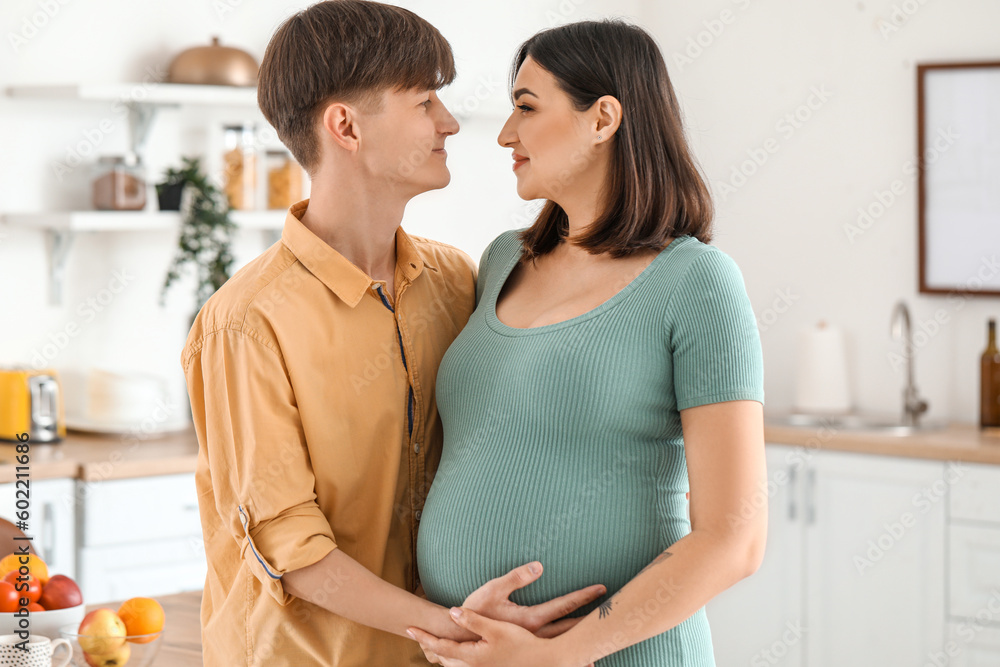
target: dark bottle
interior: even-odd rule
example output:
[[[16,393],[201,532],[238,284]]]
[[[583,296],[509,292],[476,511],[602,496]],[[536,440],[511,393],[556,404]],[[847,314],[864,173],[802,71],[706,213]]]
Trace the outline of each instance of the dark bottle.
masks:
[[[997,347],[995,319],[991,318],[988,322],[988,344],[981,357],[981,395],[980,428],[1000,428],[1000,352]]]

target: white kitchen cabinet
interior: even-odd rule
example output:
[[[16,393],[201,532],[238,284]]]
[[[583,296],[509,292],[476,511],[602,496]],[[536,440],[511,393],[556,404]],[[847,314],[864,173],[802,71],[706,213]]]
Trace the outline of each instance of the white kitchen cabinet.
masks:
[[[193,473],[173,475],[79,483],[80,521],[79,582],[88,603],[100,603],[137,596],[155,596],[202,588],[207,570]]]
[[[767,453],[770,501],[767,552],[760,570],[707,603],[718,665],[767,665],[823,667],[884,667],[888,665],[923,665],[928,655],[942,648],[945,633],[944,596],[945,574],[945,463],[768,444]]]
[[[706,606],[718,665],[781,665],[785,667],[798,667],[804,664],[802,588],[804,559],[801,520],[801,462],[800,448],[769,444],[766,449],[768,476],[767,498],[768,524],[766,556],[759,570],[710,601]]]
[[[30,481],[29,517],[27,534],[33,537],[32,545],[35,551],[46,563],[50,574],[63,574],[76,579],[76,506],[74,479],[43,479]],[[16,522],[16,483],[0,484],[0,517]]]
[[[926,656],[942,647],[944,626],[946,467],[945,462],[827,451],[817,451],[807,469],[805,535],[806,580],[804,597],[808,629],[807,664],[811,667],[883,667],[887,665],[925,665]]]

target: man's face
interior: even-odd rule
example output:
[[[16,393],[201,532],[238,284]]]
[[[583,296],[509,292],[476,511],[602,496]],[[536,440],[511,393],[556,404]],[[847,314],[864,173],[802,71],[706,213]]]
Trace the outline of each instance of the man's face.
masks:
[[[362,166],[376,183],[381,181],[395,192],[407,197],[411,197],[426,191],[445,187],[450,182],[450,174],[446,164],[445,139],[459,130],[459,125],[438,97],[434,90],[402,90],[383,92],[380,109],[361,113],[358,157]]]

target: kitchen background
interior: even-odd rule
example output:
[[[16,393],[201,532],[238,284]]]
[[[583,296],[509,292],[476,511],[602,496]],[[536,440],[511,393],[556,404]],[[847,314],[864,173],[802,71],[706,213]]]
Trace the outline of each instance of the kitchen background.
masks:
[[[517,44],[540,28],[593,17],[620,16],[638,21],[658,39],[685,114],[688,138],[716,196],[715,244],[738,262],[757,317],[765,361],[766,415],[779,416],[794,410],[800,335],[823,320],[846,334],[846,372],[856,411],[899,415],[906,376],[904,343],[890,338],[890,315],[899,299],[908,303],[915,335],[915,381],[934,421],[973,424],[979,420],[980,361],[988,318],[1000,315],[999,297],[954,298],[918,293],[917,183],[911,167],[917,158],[916,65],[929,62],[998,60],[999,4],[990,0],[878,0],[844,3],[805,3],[788,0],[715,0],[700,3],[651,0],[515,0],[480,2],[428,1],[399,2],[435,24],[455,48],[459,77],[442,95],[463,126],[447,143],[452,180],[447,189],[422,195],[409,205],[403,223],[408,232],[455,244],[477,260],[488,242],[507,229],[527,226],[537,205],[517,199],[507,151],[495,138],[510,109],[506,86],[509,61]],[[43,99],[37,87],[118,84],[135,100],[153,97],[171,59],[184,49],[210,43],[213,36],[260,59],[270,36],[285,16],[311,3],[250,0],[99,0],[7,0],[0,12],[0,85],[18,92],[0,96],[0,286],[4,326],[0,328],[0,363],[56,368],[64,379],[67,414],[84,412],[87,376],[95,369],[163,378],[168,425],[188,411],[179,355],[193,310],[194,280],[188,275],[158,301],[177,242],[177,227],[74,232],[61,278],[50,276],[50,242],[34,213],[89,210],[95,157],[125,153],[130,144],[128,116],[107,100],[85,100],[73,93]],[[159,108],[149,132],[144,158],[151,212],[158,206],[151,185],[183,156],[201,156],[216,174],[222,167],[224,125],[254,121],[258,151],[280,146],[250,99],[242,101],[199,102]],[[236,269],[267,248],[284,217],[281,211],[252,218],[269,229],[240,229],[235,247]],[[125,526],[142,538],[141,516],[136,513],[96,538],[78,534],[65,559],[85,579],[87,540],[97,550]],[[135,479],[122,495],[186,493],[187,475],[157,487]],[[70,487],[78,502],[71,523],[78,529],[102,514],[99,490],[89,502]],[[132,591],[90,583],[89,603],[124,597]],[[164,574],[145,590],[152,595],[181,589]],[[785,652],[752,664],[799,664]],[[905,602],[940,609],[943,599],[916,598]],[[197,526],[177,553],[191,557]],[[942,474],[919,471],[915,489]],[[1000,664],[999,650],[974,665]],[[764,646],[771,638],[761,634],[745,643]],[[854,664],[919,664],[873,660]],[[146,553],[138,540],[128,553]],[[141,447],[168,447],[150,439]],[[864,210],[880,213],[862,220]]]

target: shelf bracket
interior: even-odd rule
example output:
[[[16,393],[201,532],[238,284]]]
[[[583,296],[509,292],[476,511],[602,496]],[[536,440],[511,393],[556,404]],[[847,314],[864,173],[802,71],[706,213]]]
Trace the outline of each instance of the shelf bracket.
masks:
[[[74,233],[70,230],[47,229],[45,233],[47,249],[49,260],[49,304],[55,306],[61,305],[63,300],[63,288],[65,281],[65,268]]]
[[[139,157],[140,161],[143,159],[147,140],[152,125],[160,105],[130,101],[126,103],[129,114],[129,129],[131,150]]]

